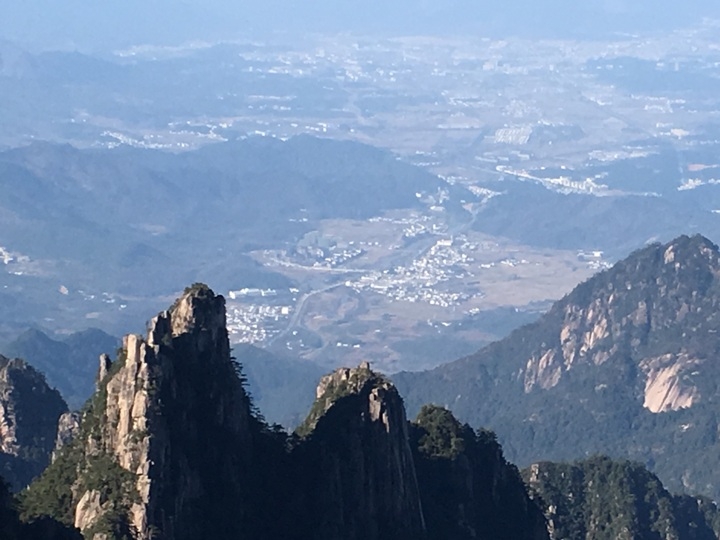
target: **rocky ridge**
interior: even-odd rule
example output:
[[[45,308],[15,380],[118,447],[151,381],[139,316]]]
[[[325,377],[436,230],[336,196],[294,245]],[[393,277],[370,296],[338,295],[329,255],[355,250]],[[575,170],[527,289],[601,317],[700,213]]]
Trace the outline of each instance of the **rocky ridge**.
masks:
[[[565,301],[555,305],[548,315],[560,321],[559,332],[556,338],[540,346],[530,357],[521,373],[526,394],[536,387],[546,390],[557,386],[565,373],[580,364],[601,365],[626,352],[633,356],[640,369],[639,377],[643,387],[643,407],[654,413],[690,407],[701,398],[699,388],[690,375],[708,361],[705,340],[695,334],[715,331],[720,324],[718,313],[720,298],[712,293],[720,290],[720,255],[717,248],[707,239],[698,236],[693,238],[682,237],[664,246],[653,246],[618,264],[613,270],[579,286]],[[657,334],[670,332],[680,339],[671,345],[667,336]],[[682,328],[682,334],[677,336],[678,327]]]
[[[493,433],[482,429],[475,431],[469,426],[461,424],[447,409],[432,405],[425,405],[411,427],[411,436],[423,507],[427,523],[429,537],[446,540],[470,538],[485,540],[529,540],[547,537],[546,523],[538,507],[530,499],[517,469],[505,460],[502,450]]]
[[[225,324],[224,299],[203,286],[192,287],[167,311],[152,320],[145,338],[135,335],[126,336],[119,356],[110,366],[90,403],[83,412],[78,435],[62,448],[37,490],[55,474],[68,474],[76,477],[55,494],[64,508],[46,508],[29,504],[30,513],[56,515],[68,519],[89,538],[100,539],[132,534],[140,538],[154,538],[160,530],[163,538],[190,538],[199,531],[211,531],[228,523],[211,509],[224,487],[238,497],[242,496],[242,474],[247,471],[250,451],[250,406],[232,362]],[[107,370],[107,358],[101,358],[101,375]]]
[[[419,481],[417,459],[433,461],[436,456],[419,457],[415,427],[407,421],[402,399],[392,383],[363,364],[353,369],[342,368],[321,380],[311,412],[297,433],[290,435],[264,422],[246,394],[239,366],[231,357],[225,325],[224,299],[200,284],[187,289],[174,305],[151,321],[146,337],[127,335],[118,358],[109,363],[105,356],[100,359],[98,390],[81,414],[79,428],[68,415],[53,464],[21,497],[22,518],[30,522],[49,516],[81,531],[86,540],[121,538],[184,540],[208,537],[223,539],[369,540],[444,539],[435,514],[424,512],[423,501],[435,490]],[[496,501],[503,501],[505,491],[516,493],[509,500],[520,501],[519,511],[532,513],[532,504],[496,445],[484,461],[473,460],[474,478],[492,481]],[[504,538],[488,532],[502,523],[481,520],[484,498],[471,493],[458,502],[455,515],[470,523],[453,538]],[[517,527],[528,540],[545,540],[548,534],[521,518]]]
[[[245,391],[241,369],[231,356],[225,325],[224,299],[202,285],[191,286],[174,305],[151,321],[146,337],[128,335],[116,360],[101,357],[97,392],[81,414],[78,427],[71,415],[65,415],[54,462],[21,496],[22,519],[39,532],[44,525],[72,537],[74,527],[87,540],[108,540],[117,538],[189,540],[194,538],[316,540],[544,540],[565,538],[667,540],[716,540],[719,520],[716,506],[707,499],[669,496],[658,480],[641,467],[603,464],[612,462],[599,458],[588,466],[544,464],[530,469],[531,498],[517,469],[506,460],[494,434],[459,422],[447,408],[426,405],[413,423],[407,422],[403,401],[395,385],[364,363],[356,368],[342,368],[321,379],[313,406],[304,424],[292,435],[264,422]],[[599,510],[593,506],[595,499],[603,501]]]

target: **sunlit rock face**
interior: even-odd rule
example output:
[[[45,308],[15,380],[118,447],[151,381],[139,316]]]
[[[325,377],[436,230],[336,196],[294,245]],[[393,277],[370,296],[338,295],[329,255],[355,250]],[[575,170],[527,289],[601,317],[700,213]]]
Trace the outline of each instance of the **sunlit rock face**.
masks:
[[[419,410],[423,403],[432,402],[449,407],[462,421],[496,430],[510,459],[523,466],[541,459],[568,460],[598,452],[627,457],[649,465],[673,490],[705,493],[717,500],[720,475],[709,471],[703,464],[713,460],[720,447],[716,410],[720,395],[720,256],[719,248],[703,236],[682,236],[664,244],[650,244],[577,286],[534,323],[516,330],[509,336],[469,356],[423,373],[403,373],[392,376],[412,412]]]
[[[606,286],[596,287],[592,280],[578,288],[593,288],[591,295],[573,293],[554,307],[552,313],[560,323],[558,337],[549,340],[527,360],[523,373],[523,387],[525,394],[537,389],[546,390],[556,387],[573,368],[582,365],[601,366],[607,362],[630,362],[637,367],[638,395],[646,409],[654,413],[674,411],[691,407],[702,399],[702,391],[695,381],[707,368],[714,369],[707,351],[712,351],[718,324],[717,310],[720,300],[708,291],[720,288],[720,264],[717,248],[703,237],[682,237],[664,246],[658,246],[620,263],[624,275],[621,282],[612,278],[613,270],[606,272]],[[589,303],[581,303],[580,299],[589,299]]]
[[[122,351],[114,364],[108,366],[106,357],[101,359],[99,388],[81,431],[83,460],[87,463],[110,458],[110,468],[117,466],[116,477],[124,479],[122,501],[115,500],[94,486],[82,489],[87,482],[79,475],[74,524],[89,537],[99,540],[111,533],[103,524],[111,517],[139,538],[191,539],[201,537],[218,528],[228,531],[242,526],[251,455],[250,404],[232,361],[225,321],[225,300],[204,286],[194,286],[186,291],[169,310],[161,313],[151,321],[146,337],[131,335],[124,337]],[[218,516],[218,510],[236,502],[235,515]]]

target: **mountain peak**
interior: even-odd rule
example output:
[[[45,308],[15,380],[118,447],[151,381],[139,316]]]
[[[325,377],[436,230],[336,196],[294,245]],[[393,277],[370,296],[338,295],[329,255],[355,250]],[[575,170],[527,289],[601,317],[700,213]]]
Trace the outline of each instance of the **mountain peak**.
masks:
[[[694,235],[682,235],[672,240],[665,245],[666,248],[678,248],[682,250],[687,249],[696,249],[703,250],[708,249],[717,253],[719,247],[706,237],[700,234],[696,234]]]
[[[368,362],[362,362],[357,368],[340,368],[321,378],[316,390],[316,399],[307,418],[297,431],[300,435],[307,435],[314,429],[320,419],[340,400],[351,395],[369,394],[394,390],[394,386],[383,376],[372,371]]]
[[[68,525],[75,525],[89,538],[121,537],[131,533],[142,539],[154,538],[159,530],[163,538],[176,539],[203,537],[198,531],[214,531],[208,536],[219,536],[218,531],[243,526],[230,515],[217,515],[223,504],[233,505],[242,497],[250,452],[251,428],[250,404],[231,358],[225,319],[225,300],[203,285],[193,285],[168,310],[160,313],[150,323],[146,339],[136,335],[126,335],[118,359],[111,363],[107,357],[102,357],[98,390],[84,413],[77,437],[58,452],[58,457],[40,482],[42,486],[29,497],[29,514],[43,515],[44,494],[60,489],[54,496],[65,504],[60,512]],[[52,478],[61,471],[75,475],[68,485],[58,485]],[[227,492],[233,492],[236,499],[219,500]],[[208,505],[204,512],[197,514],[199,505]]]
[[[196,283],[186,288],[183,294],[176,301],[167,313],[159,316],[167,315],[171,324],[170,328],[173,338],[188,333],[207,331],[215,337],[219,331],[224,331],[226,327],[225,298],[215,294],[206,284]]]
[[[663,254],[663,260],[665,264],[675,264],[678,269],[681,262],[685,265],[702,265],[709,264],[714,268],[718,268],[720,260],[720,253],[717,246],[704,236],[698,234],[691,237],[684,235],[662,246]]]
[[[344,395],[360,391],[364,385],[369,382],[382,379],[381,376],[372,371],[368,362],[363,362],[356,368],[338,368],[332,373],[321,378],[316,391],[316,398],[319,400],[324,398],[336,400]]]
[[[323,522],[315,537],[332,539],[349,538],[394,538],[400,540],[426,538],[425,525],[411,447],[409,441],[408,424],[402,399],[394,386],[385,378],[371,370],[368,363],[364,362],[356,368],[342,368],[323,378],[317,388],[318,397],[305,422],[296,432],[304,438],[296,453],[300,470],[306,471],[310,492],[318,494],[303,511],[308,515],[330,515],[335,517]]]

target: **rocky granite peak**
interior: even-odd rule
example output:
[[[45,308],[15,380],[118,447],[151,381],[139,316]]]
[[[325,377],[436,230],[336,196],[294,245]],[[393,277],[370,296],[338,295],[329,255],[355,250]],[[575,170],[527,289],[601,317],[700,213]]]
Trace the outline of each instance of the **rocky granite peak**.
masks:
[[[109,372],[112,365],[112,361],[109,355],[104,353],[99,356],[99,365],[97,374],[96,379],[96,390],[99,390],[101,385],[106,378]]]
[[[364,362],[355,368],[338,368],[333,372],[322,377],[316,389],[316,399],[305,421],[297,430],[298,434],[305,435],[312,431],[321,417],[340,399],[355,394],[361,393],[365,387],[373,387],[376,395],[380,392],[394,387],[385,377],[372,371],[368,362]]]
[[[565,298],[554,305],[545,318],[559,325],[559,332],[541,343],[528,357],[523,374],[524,391],[529,392],[536,388],[547,390],[557,385],[565,373],[581,364],[601,365],[626,353],[633,355],[644,380],[644,402],[647,409],[655,413],[689,407],[700,398],[699,387],[684,383],[683,375],[695,369],[705,348],[705,331],[715,331],[720,324],[720,257],[719,248],[700,235],[691,237],[682,236],[665,245],[654,244],[633,254],[613,267],[582,284]]]
[[[58,392],[48,386],[43,375],[21,359],[10,359],[0,355],[0,461],[3,465],[7,479],[16,490],[25,486],[48,465],[55,443],[58,419],[67,410],[67,406]]]
[[[165,316],[170,322],[170,330],[173,337],[202,332],[207,332],[213,340],[217,340],[219,335],[226,332],[226,320],[225,301],[222,296],[215,295],[207,285],[197,283],[185,289],[184,293],[174,304]]]
[[[68,503],[63,513],[89,538],[97,540],[129,534],[141,539],[161,537],[169,540],[200,537],[217,528],[225,527],[230,516],[217,516],[219,509],[225,507],[216,498],[229,492],[239,499],[243,492],[243,474],[248,471],[250,448],[250,403],[232,361],[225,322],[224,299],[203,285],[187,289],[170,310],[161,313],[150,322],[146,338],[135,335],[126,335],[118,358],[108,365],[106,358],[101,360],[101,371],[107,371],[99,385],[99,389],[84,412],[79,432],[71,444],[64,447],[46,475],[49,479],[60,470],[74,467],[80,473],[58,498]],[[242,527],[242,520],[232,517],[235,527]],[[43,509],[30,507],[40,515]]]
[[[79,433],[81,421],[82,417],[80,413],[76,411],[67,412],[60,416],[58,423],[57,434],[55,446],[52,456],[53,462],[61,452],[63,448],[71,444]]]

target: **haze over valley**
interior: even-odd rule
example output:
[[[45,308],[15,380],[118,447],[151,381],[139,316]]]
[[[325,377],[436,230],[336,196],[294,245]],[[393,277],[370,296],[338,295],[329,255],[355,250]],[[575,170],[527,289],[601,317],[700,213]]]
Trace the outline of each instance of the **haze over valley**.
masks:
[[[265,346],[333,366],[368,358],[387,371],[425,368],[461,356],[529,321],[581,281],[647,242],[695,232],[717,237],[717,116],[715,23],[708,21],[670,32],[577,39],[488,38],[445,35],[371,38],[355,34],[290,36],[271,34],[264,40],[130,46],[97,55],[63,52],[32,53],[8,42],[2,46],[1,85],[12,106],[3,107],[0,134],[6,191],[1,259],[6,272],[2,292],[17,308],[3,330],[7,341],[31,321],[53,332],[70,332],[92,324],[117,335],[128,330],[129,321],[166,301],[189,281],[208,281],[229,293],[232,340]],[[237,177],[248,183],[262,176],[275,186],[245,191],[231,187]],[[274,206],[278,192],[301,182],[306,193]],[[400,174],[407,179],[390,195],[383,179]],[[33,217],[19,210],[17,200],[45,210]],[[255,153],[256,163],[250,166],[240,157]],[[331,181],[332,191],[312,186]],[[292,178],[300,164],[303,179]]]
[[[19,6],[0,0],[0,536],[13,540],[319,539],[324,540],[719,540],[720,426],[719,415],[720,177],[720,6],[708,1],[545,0],[380,2],[257,0],[62,2],[42,0]]]

